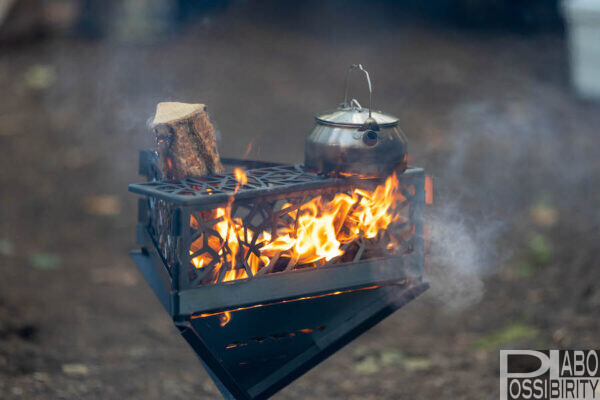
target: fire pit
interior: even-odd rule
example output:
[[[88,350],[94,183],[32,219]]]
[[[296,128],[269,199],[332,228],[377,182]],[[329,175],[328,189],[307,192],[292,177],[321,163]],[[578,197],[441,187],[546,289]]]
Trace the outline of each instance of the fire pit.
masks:
[[[426,198],[424,169],[409,166],[403,173],[384,178],[350,177],[329,177],[308,172],[303,166],[227,159],[222,160],[228,172],[198,177],[163,180],[155,152],[145,151],[140,153],[140,173],[147,178],[147,182],[129,185],[130,191],[140,194],[137,242],[142,248],[131,255],[181,333],[198,355],[225,398],[264,400],[427,289],[428,285],[422,278],[424,257],[422,214]]]

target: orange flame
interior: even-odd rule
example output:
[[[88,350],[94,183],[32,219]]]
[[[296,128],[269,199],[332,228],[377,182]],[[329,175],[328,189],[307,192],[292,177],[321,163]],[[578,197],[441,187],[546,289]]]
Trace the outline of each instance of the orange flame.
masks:
[[[302,297],[278,301],[272,303],[260,304],[255,304],[250,306],[240,307],[224,311],[220,311],[209,313],[196,314],[191,316],[191,319],[204,318],[218,315],[221,321],[224,319],[223,314],[229,314],[227,321],[228,323],[231,319],[231,313],[239,311],[243,311],[277,304],[285,304],[300,301],[316,299],[336,295],[349,293],[376,289],[382,287],[382,285],[372,285],[372,286],[333,292],[318,295]],[[394,285],[403,285],[409,281],[405,279],[391,284]]]
[[[228,311],[226,311],[221,314],[220,315],[220,326],[223,327],[227,325],[230,322],[231,318],[231,313]]]
[[[288,210],[289,222],[277,228],[275,232],[263,231],[257,233],[244,226],[241,218],[231,218],[232,195],[226,207],[217,209],[211,212],[211,219],[218,219],[213,228],[221,238],[211,235],[207,239],[208,246],[220,257],[215,262],[212,279],[215,283],[222,273],[224,282],[247,278],[256,274],[258,270],[283,257],[289,260],[288,265],[316,266],[341,256],[345,253],[344,245],[361,238],[374,239],[393,222],[402,218],[395,213],[396,205],[407,200],[398,189],[399,182],[395,174],[373,190],[355,189],[350,193],[338,193],[330,201],[319,195],[298,207],[288,203],[282,206],[281,211]],[[194,257],[191,261],[196,268],[201,269],[213,262],[213,257],[207,252]],[[235,169],[234,174],[237,181],[235,192],[248,183],[247,175],[241,169]],[[201,236],[193,242],[190,248],[190,256],[205,246],[204,237]],[[258,255],[248,249],[247,243],[252,243],[256,236],[256,245],[261,249]],[[386,248],[393,251],[398,241],[392,241]],[[191,226],[198,228],[198,222],[192,217]],[[246,270],[243,262],[245,258],[250,271]],[[221,271],[224,266],[227,270]]]
[[[234,195],[238,191],[240,186],[242,186],[246,185],[248,181],[247,176],[244,171],[238,168],[234,168],[234,176],[236,180],[238,183],[234,192]]]
[[[427,205],[433,204],[433,190],[434,192],[433,185],[433,178],[429,176],[426,176],[425,179],[424,190],[425,188],[425,204],[429,204]]]
[[[254,139],[247,144],[246,150],[243,157],[244,159],[248,157],[248,156],[252,150],[254,143]]]

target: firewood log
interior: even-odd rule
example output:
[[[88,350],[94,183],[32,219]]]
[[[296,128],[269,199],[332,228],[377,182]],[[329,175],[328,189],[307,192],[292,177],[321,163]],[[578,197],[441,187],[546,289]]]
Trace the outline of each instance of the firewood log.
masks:
[[[217,148],[214,129],[206,112],[206,106],[202,104],[192,104],[173,102],[162,102],[157,105],[156,113],[151,126],[157,141],[159,154],[159,162],[164,178],[169,179],[179,179],[191,176],[199,176],[211,174],[218,174],[224,171]]]

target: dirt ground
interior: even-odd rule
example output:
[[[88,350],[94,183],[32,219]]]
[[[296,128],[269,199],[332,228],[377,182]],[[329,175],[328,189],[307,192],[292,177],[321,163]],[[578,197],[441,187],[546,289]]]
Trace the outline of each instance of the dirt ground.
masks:
[[[154,145],[145,125],[158,101],[206,102],[219,130],[221,155],[241,158],[252,141],[249,158],[301,163],[304,137],[315,113],[340,103],[345,67],[362,61],[373,75],[375,106],[399,116],[409,139],[411,159],[435,177],[438,194],[431,218],[445,222],[438,232],[446,237],[428,260],[427,275],[433,285],[429,292],[399,311],[280,392],[274,399],[481,399],[498,397],[498,350],[502,348],[599,348],[600,252],[598,245],[600,220],[599,103],[577,99],[569,86],[566,42],[560,34],[525,36],[399,23],[359,32],[307,24],[302,29],[242,18],[234,12],[214,16],[176,36],[150,42],[84,41],[72,38],[53,39],[0,49],[0,192],[0,399],[219,399],[218,390],[176,330],[127,254],[135,248],[136,196],[127,192],[127,183],[137,182],[137,151]]]

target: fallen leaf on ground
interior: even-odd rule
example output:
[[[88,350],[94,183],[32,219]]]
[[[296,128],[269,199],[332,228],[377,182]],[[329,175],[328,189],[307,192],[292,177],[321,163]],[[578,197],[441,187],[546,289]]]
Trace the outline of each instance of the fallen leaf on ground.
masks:
[[[49,270],[58,268],[60,265],[60,256],[56,254],[41,252],[30,254],[29,259],[29,263],[33,268],[41,270]]]
[[[355,373],[368,375],[377,373],[381,369],[396,365],[407,371],[417,371],[429,369],[433,363],[428,358],[420,357],[411,357],[404,354],[397,349],[391,347],[387,347],[376,349],[370,349],[366,347],[359,347],[354,352],[354,357],[358,359],[354,365]]]
[[[381,351],[379,355],[380,357],[381,364],[388,365],[401,364],[406,357],[399,351],[395,349],[391,348],[386,348]]]
[[[62,370],[65,374],[70,375],[77,375],[84,376],[89,374],[89,368],[85,364],[75,363],[72,363],[68,364],[63,364],[62,366]]]
[[[538,336],[538,331],[536,328],[521,322],[515,322],[508,325],[500,331],[483,336],[475,342],[475,347],[486,350],[495,350],[507,345],[513,345],[519,341],[534,339]]]
[[[538,204],[531,207],[530,212],[530,218],[533,224],[544,228],[554,226],[558,220],[559,216],[558,210],[556,208],[543,204]]]
[[[47,65],[39,64],[29,67],[25,72],[25,83],[30,87],[34,89],[45,89],[51,86],[55,82],[56,78],[56,73],[54,67],[51,65]]]
[[[116,267],[114,268],[97,268],[91,271],[91,275],[92,281],[96,283],[123,286],[127,287],[136,285],[138,281],[138,275],[133,269]]]
[[[409,371],[420,371],[429,369],[431,366],[431,362],[429,359],[420,357],[414,357],[412,358],[405,358],[402,363],[403,368]]]
[[[92,215],[106,216],[110,216],[118,214],[120,212],[121,206],[119,197],[114,195],[95,195],[84,197],[83,202],[83,207],[85,212]]]
[[[129,348],[127,352],[128,355],[134,358],[140,358],[146,356],[146,355],[151,353],[150,349],[146,347],[142,346],[134,346],[136,347]]]
[[[529,242],[529,247],[533,254],[536,261],[541,264],[546,264],[551,261],[552,257],[552,252],[551,245],[543,235],[536,233],[531,238]]]
[[[377,373],[380,369],[382,367],[375,356],[368,356],[363,359],[355,364],[354,367],[355,372],[361,374],[369,375]]]

